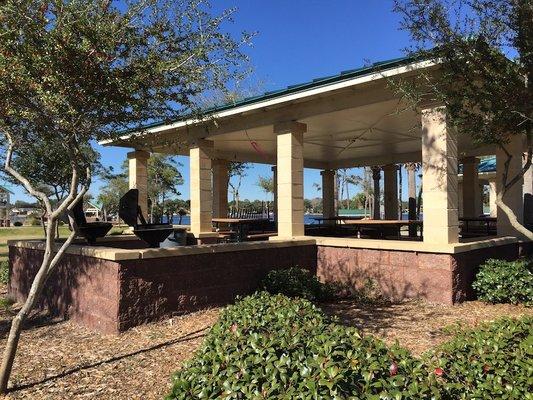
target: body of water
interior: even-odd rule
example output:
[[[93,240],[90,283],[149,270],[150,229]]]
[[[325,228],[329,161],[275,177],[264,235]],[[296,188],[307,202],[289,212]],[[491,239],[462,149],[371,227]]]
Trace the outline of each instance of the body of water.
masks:
[[[321,215],[323,214],[305,214],[304,217],[304,222],[306,225],[311,224],[315,224],[318,222],[312,218],[323,216]],[[183,216],[181,220],[181,224],[186,225],[190,225],[190,217],[191,216],[187,215]],[[179,222],[179,216],[174,216],[172,222],[174,224],[178,224]],[[407,219],[407,213],[403,213],[405,214],[402,214],[402,219]],[[166,223],[166,217],[163,218],[163,223]]]

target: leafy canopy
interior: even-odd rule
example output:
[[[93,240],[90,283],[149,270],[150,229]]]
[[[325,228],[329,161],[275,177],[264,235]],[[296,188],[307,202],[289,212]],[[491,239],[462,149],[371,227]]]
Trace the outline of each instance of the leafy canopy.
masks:
[[[431,72],[421,72],[415,80],[398,85],[398,89],[409,99],[418,105],[426,101],[437,101],[446,106],[448,118],[460,133],[467,134],[478,144],[505,146],[513,135],[525,135],[530,151],[533,140],[531,131],[533,99],[530,84],[533,67],[533,6],[531,0],[395,0],[395,10],[403,17],[401,27],[410,34],[413,44],[407,51],[411,55],[426,59],[438,60],[440,67],[437,77]]]
[[[232,16],[232,9],[219,16],[211,16],[208,0],[131,0],[124,4],[115,1],[57,0],[42,1],[26,0],[8,0],[0,3],[0,132],[8,135],[15,152],[22,148],[47,143],[59,144],[56,151],[65,154],[74,168],[82,171],[91,166],[91,156],[82,146],[114,135],[121,130],[139,127],[149,121],[174,119],[186,113],[198,113],[197,98],[201,93],[224,91],[229,81],[238,79],[244,72],[245,56],[240,50],[241,44],[250,38],[246,33],[238,41],[222,31],[222,24]]]

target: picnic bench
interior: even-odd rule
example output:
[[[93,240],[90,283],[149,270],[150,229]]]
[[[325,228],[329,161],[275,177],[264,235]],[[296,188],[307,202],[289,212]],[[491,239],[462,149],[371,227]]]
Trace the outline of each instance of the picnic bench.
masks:
[[[247,239],[253,240],[257,240],[270,237],[268,235],[272,236],[273,232],[267,232],[267,226],[269,222],[269,218],[262,217],[262,218],[229,218],[213,218],[212,221],[219,233],[220,239],[228,241],[243,241]],[[230,230],[220,230],[221,225],[229,226]]]
[[[486,234],[487,236],[496,235],[496,226],[497,218],[493,217],[462,217],[458,220],[464,224],[462,224],[461,235],[464,237],[471,237],[482,236],[482,234]],[[484,230],[482,225],[485,225]]]
[[[404,226],[420,228],[422,237],[423,222],[416,220],[384,220],[362,219],[360,220],[348,220],[343,223],[346,225],[355,228],[358,237],[360,237],[363,229],[373,229],[377,234],[378,238],[385,239],[392,231],[396,237],[400,237],[400,229]]]

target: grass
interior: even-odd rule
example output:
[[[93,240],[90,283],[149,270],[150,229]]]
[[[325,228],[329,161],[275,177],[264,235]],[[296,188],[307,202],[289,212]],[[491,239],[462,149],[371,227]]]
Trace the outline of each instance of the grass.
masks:
[[[27,239],[35,239],[44,238],[44,232],[42,226],[21,226],[23,227],[18,227],[0,228],[0,261],[7,259],[8,255],[8,249],[7,242],[8,240]],[[59,232],[60,230],[60,237],[66,237],[70,231],[67,226],[61,226]]]
[[[8,240],[27,239],[40,239],[44,238],[44,232],[42,226],[24,226],[20,227],[0,228],[0,261],[8,259],[8,249],[7,242]],[[59,227],[60,238],[65,238],[71,233],[67,225]],[[121,233],[124,229],[124,227],[113,227],[110,233],[117,232]]]

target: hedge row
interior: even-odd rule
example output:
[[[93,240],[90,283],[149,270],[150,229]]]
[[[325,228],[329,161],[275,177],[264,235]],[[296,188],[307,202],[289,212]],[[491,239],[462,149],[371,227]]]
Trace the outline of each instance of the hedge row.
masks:
[[[381,341],[371,336],[362,337],[356,329],[339,325],[309,301],[261,292],[238,301],[235,305],[227,307],[197,353],[173,378],[173,388],[167,399],[416,399],[496,398],[527,399],[533,378],[531,364],[532,318],[519,321],[506,320],[470,333],[461,334],[453,341],[419,359],[397,346],[388,347]]]

